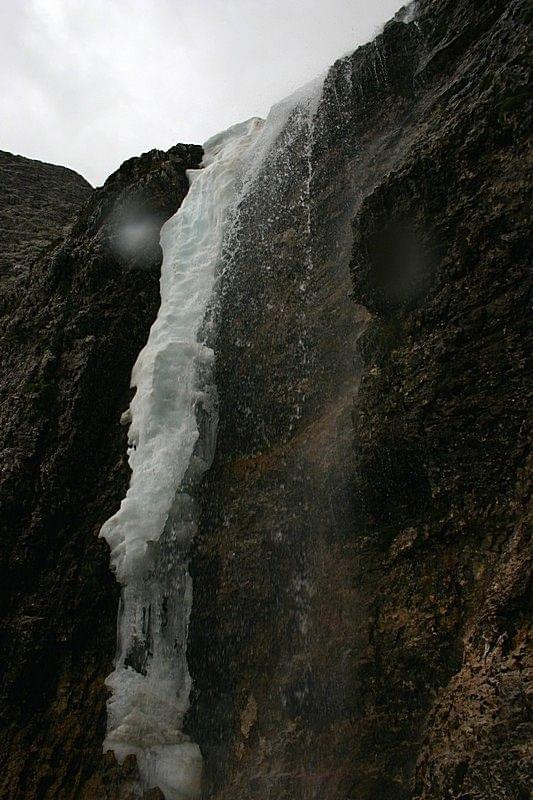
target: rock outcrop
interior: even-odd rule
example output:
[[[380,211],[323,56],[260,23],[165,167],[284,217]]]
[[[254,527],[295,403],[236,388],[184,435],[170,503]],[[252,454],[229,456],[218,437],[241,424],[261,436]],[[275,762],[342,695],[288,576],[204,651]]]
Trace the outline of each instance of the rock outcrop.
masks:
[[[337,62],[329,72],[313,124],[288,130],[241,207],[237,246],[221,286],[216,362],[221,422],[216,459],[201,488],[201,523],[190,567],[195,585],[187,655],[194,685],[186,726],[205,757],[205,799],[230,800],[525,800],[529,795],[527,616],[531,549],[527,536],[529,479],[526,372],[528,139],[527,28],[533,16],[529,0],[420,0],[389,23],[375,41]],[[138,775],[133,756],[118,767],[111,753],[102,756],[106,693],[104,684],[115,650],[118,593],[99,526],[116,510],[129,482],[125,432],[118,422],[130,399],[129,374],[159,306],[159,229],[187,194],[186,169],[200,164],[201,147],[179,145],[128,161],[95,192],[73,172],[6,155],[0,157],[7,178],[1,193],[4,301],[0,353],[1,532],[0,797],[4,800],[132,800]],[[15,198],[16,214],[6,211],[5,193]],[[144,799],[163,797],[156,787]]]
[[[327,77],[309,149],[296,140],[283,165],[270,160],[264,182],[241,210],[240,249],[223,295],[217,369],[221,421],[217,456],[203,496],[203,523],[191,569],[195,588],[188,657],[196,691],[190,718],[191,732],[206,756],[206,797],[222,800],[445,800],[515,800],[528,795],[526,608],[531,549],[527,537],[527,393],[525,388],[527,284],[528,95],[525,53],[530,6],[523,2],[420,1],[414,11],[389,23],[376,41],[335,64]],[[310,204],[302,206],[310,153]]]
[[[42,253],[51,249],[63,239],[68,228],[73,222],[80,207],[93,190],[86,180],[72,170],[0,151],[0,315],[6,313],[17,300],[18,291],[22,291],[23,281],[28,275],[30,264]]]
[[[109,568],[108,548],[98,536],[100,526],[117,508],[129,482],[125,429],[118,424],[122,412],[128,407],[130,372],[159,307],[160,226],[177,210],[189,188],[185,170],[199,165],[202,155],[201,147],[178,145],[167,152],[154,151],[128,161],[89,197],[64,241],[61,230],[72,214],[74,187],[81,185],[80,199],[86,194],[84,181],[67,170],[46,168],[56,195],[48,193],[47,225],[26,224],[36,209],[43,165],[24,162],[26,187],[19,183],[20,209],[8,237],[28,238],[12,266],[23,274],[17,285],[17,302],[5,315],[1,341],[0,416],[2,458],[0,492],[2,508],[0,601],[1,605],[1,675],[0,796],[6,800],[127,797],[120,785],[134,781],[135,765],[128,763],[118,771],[113,758],[102,759],[106,693],[103,680],[111,670],[115,647],[118,590]]]

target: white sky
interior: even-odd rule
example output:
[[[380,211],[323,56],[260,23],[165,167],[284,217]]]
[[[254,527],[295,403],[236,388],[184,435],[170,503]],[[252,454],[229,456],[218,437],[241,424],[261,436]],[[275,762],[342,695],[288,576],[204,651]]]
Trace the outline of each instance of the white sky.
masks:
[[[201,143],[214,133],[250,116],[265,116],[271,105],[322,71],[337,58],[372,38],[382,24],[403,5],[402,0],[0,0],[0,149],[72,167],[94,184],[99,184],[127,158],[155,147],[166,149],[178,142]]]

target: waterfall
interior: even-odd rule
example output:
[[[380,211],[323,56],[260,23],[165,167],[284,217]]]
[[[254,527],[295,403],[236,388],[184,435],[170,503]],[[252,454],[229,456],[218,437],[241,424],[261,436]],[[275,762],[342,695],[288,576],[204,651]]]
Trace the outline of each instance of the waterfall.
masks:
[[[137,390],[127,415],[131,415],[128,456],[132,472],[130,486],[118,512],[104,524],[101,533],[111,548],[111,563],[122,586],[119,613],[115,669],[106,682],[112,693],[108,703],[108,730],[103,749],[112,749],[120,762],[130,753],[136,755],[143,789],[159,786],[167,800],[193,800],[200,792],[201,756],[199,748],[182,731],[182,723],[189,704],[190,679],[186,660],[187,629],[191,603],[191,581],[187,567],[189,547],[196,528],[194,487],[213,459],[216,430],[216,391],[211,382],[213,355],[208,309],[217,287],[224,235],[238,196],[238,179],[245,158],[257,137],[263,121],[254,118],[213,137],[205,144],[202,168],[189,171],[190,190],[178,212],[165,225],[160,236],[163,251],[160,310],[132,372],[132,384]]]
[[[266,123],[256,118],[232,127],[206,142],[201,169],[189,171],[190,189],[180,209],[162,228],[161,309],[133,369],[131,385],[137,388],[126,418],[131,418],[128,455],[132,472],[129,490],[118,512],[104,524],[101,533],[110,545],[112,566],[122,586],[119,612],[115,669],[106,682],[112,693],[108,702],[108,730],[103,749],[111,749],[121,763],[128,754],[136,755],[143,790],[158,786],[168,800],[194,800],[200,793],[202,759],[199,747],[182,731],[183,718],[188,709],[191,684],[186,658],[188,624],[192,601],[192,587],[188,569],[188,554],[198,520],[194,489],[213,459],[216,438],[217,396],[212,380],[218,297],[221,282],[232,271],[234,254],[240,250],[241,258],[239,205],[245,197],[263,191],[273,159],[280,153],[283,160],[302,139],[306,163],[304,185],[300,201],[310,237],[309,205],[312,126],[322,87],[321,77],[272,108]],[[312,269],[311,248],[304,273]],[[271,207],[280,209],[278,196]],[[283,173],[283,163],[276,168]]]
[[[221,330],[225,330],[222,340],[231,343],[231,350],[238,353],[242,366],[253,360],[254,371],[263,371],[263,361],[257,352],[253,354],[248,346],[253,332],[242,325],[244,319],[253,318],[255,326],[267,326],[277,313],[291,314],[291,341],[287,342],[286,355],[291,362],[284,374],[290,376],[289,385],[280,386],[280,373],[264,375],[263,393],[251,392],[251,384],[235,375],[234,382],[228,390],[230,397],[238,398],[238,409],[225,407],[225,421],[234,413],[239,413],[238,438],[243,451],[260,451],[271,444],[273,438],[290,437],[299,423],[308,398],[308,374],[312,355],[308,337],[308,306],[313,266],[311,185],[313,180],[313,150],[325,75],[321,75],[272,107],[253,150],[244,178],[244,189],[233,225],[225,242],[223,264],[224,277],[221,288]],[[288,307],[283,299],[276,304],[270,302],[278,286],[288,278],[294,287]],[[268,398],[272,401],[270,411],[251,423],[256,406]],[[231,309],[240,306],[254,312],[228,322]],[[269,418],[273,418],[272,407],[283,414],[283,420],[277,419],[276,432],[267,430]],[[292,244],[286,241],[292,254],[291,258],[279,258],[286,235],[293,237]],[[222,363],[227,359],[228,353],[221,355]],[[226,375],[228,388],[233,379]],[[231,334],[226,329],[228,323],[232,328]]]

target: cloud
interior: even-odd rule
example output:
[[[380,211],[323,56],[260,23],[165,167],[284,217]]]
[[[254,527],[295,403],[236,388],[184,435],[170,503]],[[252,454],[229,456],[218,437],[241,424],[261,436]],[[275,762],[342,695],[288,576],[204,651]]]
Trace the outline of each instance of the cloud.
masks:
[[[21,0],[0,0],[0,90],[3,102],[0,114],[0,148],[72,167],[98,185],[126,158],[155,147],[167,148],[178,142],[203,142],[214,133],[252,115],[265,116],[270,106],[323,70],[338,57],[366,41],[402,5],[401,0],[263,0]]]

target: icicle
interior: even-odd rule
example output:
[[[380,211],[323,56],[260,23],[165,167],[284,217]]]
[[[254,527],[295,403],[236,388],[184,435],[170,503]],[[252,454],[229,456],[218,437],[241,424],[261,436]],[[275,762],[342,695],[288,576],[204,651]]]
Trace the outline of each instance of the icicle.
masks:
[[[303,131],[308,165],[303,195],[309,240],[311,233],[310,197],[313,121],[321,94],[323,76],[272,108],[266,123],[256,118],[235,126],[207,141],[201,170],[188,171],[191,187],[178,213],[162,228],[161,241],[164,256],[161,277],[161,306],[147,343],[133,368],[132,384],[137,390],[131,405],[129,461],[132,471],[130,487],[119,511],[103,527],[101,533],[110,544],[113,567],[123,587],[118,624],[118,644],[115,670],[106,681],[112,692],[108,705],[108,733],[103,748],[112,749],[120,762],[129,754],[136,754],[143,789],[159,786],[167,800],[194,800],[200,795],[201,751],[181,730],[188,707],[191,682],[186,661],[187,632],[193,591],[188,570],[188,551],[196,529],[195,485],[213,460],[217,417],[216,389],[211,382],[213,325],[217,315],[213,302],[218,278],[232,266],[232,254],[239,242],[239,200],[256,189],[264,164],[281,136],[298,137]],[[310,242],[303,284],[312,270]],[[302,360],[308,357],[302,341]]]
[[[189,703],[190,680],[186,660],[187,629],[191,605],[191,581],[188,571],[188,550],[196,528],[194,486],[213,459],[216,427],[216,390],[211,384],[212,349],[206,313],[214,291],[226,228],[237,199],[237,179],[247,153],[258,136],[263,121],[254,118],[208,140],[201,170],[188,171],[191,187],[181,207],[162,229],[161,306],[147,343],[133,368],[132,384],[137,390],[131,405],[129,462],[132,469],[130,488],[117,513],[105,523],[101,532],[111,547],[112,564],[123,587],[118,624],[118,645],[115,669],[106,682],[112,691],[108,706],[108,732],[103,749],[112,749],[120,762],[129,754],[136,754],[143,789],[158,786],[168,800],[192,800],[200,795],[201,751],[180,729]]]

